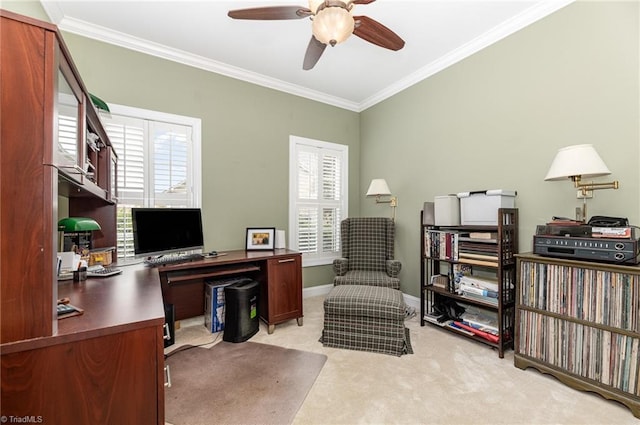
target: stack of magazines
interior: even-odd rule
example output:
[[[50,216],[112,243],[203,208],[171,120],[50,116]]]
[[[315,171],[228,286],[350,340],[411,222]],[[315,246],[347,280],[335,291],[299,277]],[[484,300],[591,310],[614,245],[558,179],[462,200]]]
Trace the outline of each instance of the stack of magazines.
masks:
[[[483,301],[494,305],[498,305],[499,287],[498,281],[485,278],[481,278],[474,276],[461,276],[459,282],[457,289],[458,293],[465,297]]]

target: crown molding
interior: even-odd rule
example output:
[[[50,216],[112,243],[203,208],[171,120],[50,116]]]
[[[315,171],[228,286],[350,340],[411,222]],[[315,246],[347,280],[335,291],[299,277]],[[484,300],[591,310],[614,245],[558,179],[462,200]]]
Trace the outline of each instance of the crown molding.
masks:
[[[309,89],[277,79],[249,71],[197,55],[139,38],[80,20],[63,17],[57,25],[60,30],[157,57],[219,74],[305,98],[353,111],[358,111],[358,103]]]
[[[462,60],[537,21],[576,1],[574,0],[551,0],[537,3],[525,11],[497,26],[473,40],[443,56],[424,67],[371,96],[360,103],[351,101],[280,80],[176,49],[83,21],[64,16],[56,1],[42,1],[43,8],[50,18],[61,30],[96,40],[208,71],[323,103],[356,112],[361,112]]]

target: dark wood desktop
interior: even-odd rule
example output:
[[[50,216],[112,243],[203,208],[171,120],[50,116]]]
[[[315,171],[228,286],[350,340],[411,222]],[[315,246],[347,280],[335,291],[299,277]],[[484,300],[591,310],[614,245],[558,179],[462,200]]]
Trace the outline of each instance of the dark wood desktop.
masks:
[[[269,251],[248,251],[242,250],[221,252],[218,256],[192,262],[158,267],[164,302],[174,306],[176,320],[202,315],[204,311],[204,287],[207,282],[227,277],[243,275],[260,282],[259,311],[260,317],[268,326],[268,332],[273,333],[276,324],[293,319],[297,320],[299,326],[303,323],[301,253],[284,249],[277,249]]]
[[[100,424],[113,423],[164,424],[164,357],[163,336],[164,312],[157,271],[137,265],[123,268],[123,274],[105,278],[91,278],[81,282],[64,281],[57,285],[60,298],[69,298],[71,304],[84,310],[83,314],[58,320],[58,332],[54,335],[2,344],[2,362],[1,402],[4,414],[19,417],[27,415],[41,417],[44,423],[87,423]]]

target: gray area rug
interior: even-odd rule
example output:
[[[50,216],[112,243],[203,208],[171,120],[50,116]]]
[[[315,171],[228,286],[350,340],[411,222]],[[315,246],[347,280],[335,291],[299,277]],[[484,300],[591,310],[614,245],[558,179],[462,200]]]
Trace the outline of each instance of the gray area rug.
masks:
[[[233,343],[223,341],[210,348],[197,347],[175,353],[165,360],[170,367],[172,386],[165,389],[165,421],[174,425],[219,424],[291,424],[294,418],[327,359],[326,355],[252,342]]]

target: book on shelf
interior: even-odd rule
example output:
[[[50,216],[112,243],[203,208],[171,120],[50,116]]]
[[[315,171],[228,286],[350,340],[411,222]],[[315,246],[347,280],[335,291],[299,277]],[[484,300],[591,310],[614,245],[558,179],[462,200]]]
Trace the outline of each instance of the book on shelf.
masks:
[[[457,260],[458,256],[458,232],[453,232],[427,228],[425,231],[424,251],[426,257],[443,259],[444,260]]]
[[[449,281],[449,277],[446,275],[439,274],[431,276],[430,283],[432,286],[441,288],[446,289],[448,288]]]
[[[461,294],[463,297],[468,299],[480,301],[489,304],[496,306],[498,305],[498,301],[499,301],[497,297],[495,298],[493,297],[480,295],[476,293],[466,291],[462,291]]]
[[[465,324],[459,321],[454,321],[453,324],[457,326],[463,330],[465,330],[472,334],[483,338],[487,340],[495,343],[499,343],[499,336],[492,334]]]
[[[463,257],[458,259],[459,262],[474,265],[490,267],[497,267],[499,266],[498,261],[481,260],[479,259]]]
[[[473,328],[487,333],[493,335],[498,336],[499,334],[498,329],[496,328],[487,326],[473,322],[470,322],[466,320],[461,320],[462,324],[466,325]]]
[[[425,313],[424,320],[437,325],[440,326],[445,326],[446,322],[450,321],[446,316],[442,314],[432,313]]]
[[[456,263],[453,266],[453,279],[454,283],[453,286],[454,288],[458,286],[462,278],[466,276],[470,276],[472,273],[472,266],[468,264]]]
[[[481,242],[461,241],[459,238],[459,250],[463,251],[476,252],[486,252],[495,253],[497,256],[498,250],[498,246],[495,244],[490,244]]]
[[[499,290],[499,284],[497,279],[492,279],[469,275],[460,276],[459,283],[491,291],[498,292]]]
[[[498,315],[496,311],[493,311],[474,306],[467,306],[464,313],[460,315],[460,319],[465,323],[482,330],[487,330],[497,334],[498,330]]]
[[[461,282],[458,288],[459,292],[464,295],[468,295],[469,294],[483,296],[483,297],[498,298],[498,293],[499,292],[481,288],[463,283]]]
[[[458,255],[459,259],[466,259],[470,258],[471,259],[484,260],[488,261],[497,262],[498,256],[497,258],[497,254],[491,255],[493,254],[481,254],[463,251],[460,251]]]
[[[497,237],[497,232],[469,232],[469,237],[473,239],[496,239]]]
[[[496,244],[498,240],[498,236],[497,233],[491,232],[472,232],[472,233],[461,235],[460,240],[462,242],[475,243],[487,245]]]
[[[458,332],[465,334],[469,336],[474,336],[474,332],[470,331],[469,329],[465,329],[460,322],[452,321],[446,322],[445,326],[455,330]]]

